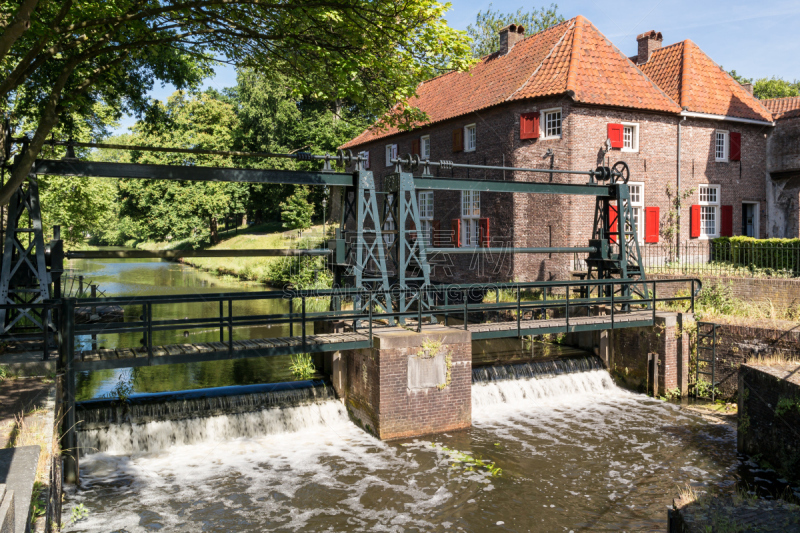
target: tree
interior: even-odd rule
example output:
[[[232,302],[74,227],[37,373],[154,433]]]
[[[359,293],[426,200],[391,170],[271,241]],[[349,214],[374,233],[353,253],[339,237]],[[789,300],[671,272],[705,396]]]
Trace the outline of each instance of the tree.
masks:
[[[314,210],[314,206],[307,201],[309,192],[308,188],[304,186],[298,186],[293,194],[280,204],[283,223],[283,227],[289,229],[306,229],[311,227]]]
[[[116,237],[122,239],[170,241],[185,240],[194,246],[216,242],[218,221],[233,211],[235,207],[247,205],[248,185],[239,183],[125,179],[119,181],[121,225],[129,230],[129,234]],[[133,145],[210,149],[228,149],[234,145],[233,133],[236,129],[237,119],[234,106],[222,100],[213,91],[192,98],[180,91],[172,95],[165,104],[155,103],[150,121],[136,123],[128,142]],[[146,163],[231,167],[235,166],[231,157],[216,155],[195,155],[134,151],[130,155],[131,162]]]
[[[486,11],[477,13],[476,24],[467,26],[467,33],[472,40],[471,48],[473,57],[478,58],[494,53],[499,49],[499,30],[511,23],[524,26],[526,36],[537,33],[564,21],[564,17],[558,13],[558,4],[551,4],[549,8],[542,7],[525,13],[521,7],[515,12],[503,14],[499,11],[492,11],[492,4],[490,4]]]
[[[128,111],[142,115],[150,108],[146,95],[156,81],[173,84],[180,89],[193,87],[210,74],[215,62],[223,61],[285,75],[292,92],[330,101],[349,99],[377,113],[414,95],[418,82],[449,69],[463,69],[469,65],[467,35],[448,27],[442,16],[449,7],[432,0],[325,0],[321,2],[243,0],[0,0],[0,109],[17,121],[27,120],[34,125],[31,142],[0,192],[0,205],[5,204],[24,179],[55,125],[67,116],[85,117],[97,102],[103,102],[119,112]],[[390,118],[400,124],[420,118],[409,108]]]
[[[800,81],[790,82],[779,77],[761,78],[754,82],[752,78],[746,78],[738,74],[735,69],[728,72],[735,80],[741,84],[753,84],[753,93],[756,98],[761,99],[781,98],[786,97],[800,96]]]

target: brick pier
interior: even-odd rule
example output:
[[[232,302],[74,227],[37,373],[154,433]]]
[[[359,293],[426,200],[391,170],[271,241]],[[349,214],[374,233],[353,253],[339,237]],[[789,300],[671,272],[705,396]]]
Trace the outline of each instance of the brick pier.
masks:
[[[471,367],[472,352],[470,331],[441,326],[425,326],[420,334],[398,327],[375,331],[373,348],[345,351],[333,355],[332,366],[332,381],[340,398],[344,400],[350,416],[366,430],[384,440],[403,438],[471,427]],[[438,346],[435,354],[429,348]]]

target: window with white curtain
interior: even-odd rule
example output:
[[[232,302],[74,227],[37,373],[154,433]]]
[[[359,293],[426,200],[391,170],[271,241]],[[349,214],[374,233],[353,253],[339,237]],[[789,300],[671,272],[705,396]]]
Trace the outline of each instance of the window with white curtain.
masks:
[[[720,195],[720,185],[700,185],[699,189],[700,199],[700,231],[701,237],[718,237],[720,232],[719,217]]]
[[[461,193],[461,208],[462,230],[462,245],[465,247],[477,247],[479,243],[480,194],[480,192],[468,190]]]
[[[419,234],[419,238],[423,240],[427,246],[433,245],[433,231],[432,224],[434,215],[433,202],[433,191],[420,191],[418,204],[420,217],[421,226]]]
[[[629,192],[632,215],[636,226],[638,238],[641,242],[644,237],[644,228],[645,224],[644,215],[644,183],[640,182],[629,182]]]

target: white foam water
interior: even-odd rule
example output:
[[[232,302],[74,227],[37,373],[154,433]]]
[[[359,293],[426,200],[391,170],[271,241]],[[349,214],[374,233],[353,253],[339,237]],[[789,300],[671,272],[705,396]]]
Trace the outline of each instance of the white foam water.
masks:
[[[512,404],[520,408],[524,404],[540,402],[544,400],[558,400],[575,401],[576,396],[595,395],[624,395],[628,394],[614,384],[613,380],[606,370],[593,370],[591,371],[535,378],[496,380],[475,382],[472,387],[472,405],[474,411],[481,411],[496,404]]]
[[[153,421],[140,424],[123,423],[113,424],[106,428],[78,431],[78,443],[82,454],[100,451],[116,454],[162,451],[175,446],[204,443],[224,442],[243,437],[254,438],[267,435],[292,433],[309,428],[315,428],[322,431],[350,424],[343,403],[334,400],[293,407],[264,409],[260,411],[178,420]]]
[[[81,458],[82,490],[71,492],[65,511],[80,502],[89,510],[89,517],[67,527],[68,531],[100,532],[191,531],[483,531],[502,527],[509,531],[650,530],[663,526],[665,511],[676,489],[686,483],[718,483],[725,479],[736,454],[714,449],[733,450],[734,435],[705,426],[701,420],[671,405],[617,388],[606,370],[474,383],[472,430],[396,443],[381,442],[351,423],[342,403],[333,400],[307,405],[198,419],[123,425],[80,433],[81,443],[105,450]],[[452,461],[453,450],[493,463],[504,472],[495,478],[486,469]]]

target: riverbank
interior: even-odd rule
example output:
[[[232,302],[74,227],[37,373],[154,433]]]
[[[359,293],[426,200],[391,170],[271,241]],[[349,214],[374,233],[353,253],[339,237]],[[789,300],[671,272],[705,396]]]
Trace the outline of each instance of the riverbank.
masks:
[[[181,258],[180,262],[211,273],[218,276],[232,276],[241,280],[257,282],[272,286],[284,286],[289,284],[306,288],[321,288],[330,287],[332,280],[324,258],[318,257],[288,258],[248,257],[228,257],[226,258]],[[322,225],[316,225],[306,230],[282,230],[279,223],[267,223],[245,228],[241,228],[236,232],[230,230],[220,234],[221,242],[206,249],[213,250],[269,249],[311,249],[321,247],[325,239]],[[186,244],[181,241],[170,243],[141,243],[136,247],[146,250],[178,250],[186,248]],[[333,231],[334,226],[326,225],[324,230],[330,235]]]

